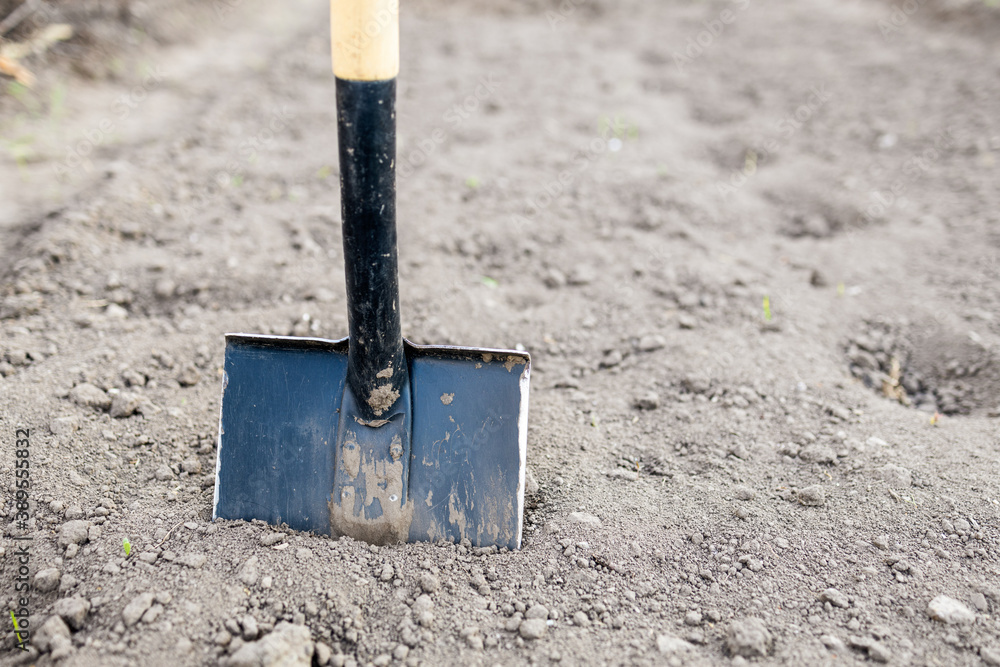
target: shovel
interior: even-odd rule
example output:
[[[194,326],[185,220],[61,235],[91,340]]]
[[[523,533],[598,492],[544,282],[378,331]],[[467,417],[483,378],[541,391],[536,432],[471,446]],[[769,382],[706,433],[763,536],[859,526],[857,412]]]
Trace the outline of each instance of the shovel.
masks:
[[[349,337],[342,340],[227,333],[213,518],[254,520],[332,536],[344,535],[378,545],[408,541],[469,540],[473,546],[521,547],[530,356],[520,351],[411,344],[401,335],[395,220],[395,79],[398,73],[398,0],[332,0],[333,68],[335,74]]]

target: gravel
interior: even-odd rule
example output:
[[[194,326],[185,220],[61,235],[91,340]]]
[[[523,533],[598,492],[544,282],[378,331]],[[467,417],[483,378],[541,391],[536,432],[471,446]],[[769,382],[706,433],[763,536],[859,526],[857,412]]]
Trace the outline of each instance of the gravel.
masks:
[[[80,630],[83,626],[91,607],[90,602],[79,596],[59,599],[53,606],[52,611],[63,619],[73,631]]]
[[[282,621],[275,626],[274,630],[259,640],[246,643],[227,660],[221,663],[224,667],[311,667],[315,648],[308,628]]]
[[[88,407],[104,411],[108,410],[112,404],[112,398],[104,391],[92,384],[88,383],[81,383],[73,388],[69,394],[69,398],[76,404],[84,407]]]
[[[772,636],[764,622],[757,618],[747,618],[733,621],[727,629],[725,642],[730,653],[736,656],[751,657],[761,657],[769,654],[772,642]]]
[[[826,495],[822,486],[818,485],[811,485],[799,490],[797,494],[798,501],[803,505],[810,506],[823,506],[826,501]]]
[[[521,622],[518,629],[521,637],[525,639],[532,640],[540,639],[546,635],[547,631],[547,620],[539,618],[531,618]]]
[[[33,580],[34,588],[40,592],[49,592],[58,588],[61,580],[62,574],[58,568],[46,568],[37,572]]]
[[[153,593],[147,592],[139,595],[132,599],[123,609],[121,613],[122,621],[126,627],[130,627],[136,624],[153,604],[155,597]]]
[[[927,607],[927,613],[930,618],[951,625],[964,625],[973,623],[975,620],[975,613],[962,603],[946,595],[938,595],[930,601]]]
[[[79,519],[63,523],[60,528],[56,543],[64,547],[73,544],[84,544],[89,538],[89,530],[92,525],[90,521]]]

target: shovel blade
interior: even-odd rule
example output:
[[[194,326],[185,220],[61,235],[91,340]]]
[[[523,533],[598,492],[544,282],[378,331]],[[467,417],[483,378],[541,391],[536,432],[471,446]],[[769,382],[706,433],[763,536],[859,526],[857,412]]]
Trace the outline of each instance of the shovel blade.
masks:
[[[417,346],[405,343],[412,398],[412,426],[407,497],[413,505],[407,541],[469,540],[474,546],[521,547],[530,358],[522,352],[465,348]],[[346,384],[348,341],[229,334],[227,340],[213,517],[263,521],[321,534],[337,535],[330,512],[334,483],[339,411]]]

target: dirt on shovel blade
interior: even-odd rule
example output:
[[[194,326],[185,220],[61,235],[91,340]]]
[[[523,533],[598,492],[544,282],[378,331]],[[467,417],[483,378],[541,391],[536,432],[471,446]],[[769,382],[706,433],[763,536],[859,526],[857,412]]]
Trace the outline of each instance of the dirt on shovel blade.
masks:
[[[38,3],[65,13],[26,20],[6,34],[0,53],[35,76],[30,87],[3,73],[0,104],[0,597],[4,619],[0,665],[461,665],[1000,665],[1000,379],[1000,10],[989,2],[609,2],[404,2],[397,183],[403,334],[416,343],[526,349],[533,361],[523,549],[509,552],[444,541],[379,548],[252,522],[211,521],[225,331],[341,339],[347,332],[327,8],[321,3],[216,2]],[[11,48],[60,23],[74,31],[37,53]]]

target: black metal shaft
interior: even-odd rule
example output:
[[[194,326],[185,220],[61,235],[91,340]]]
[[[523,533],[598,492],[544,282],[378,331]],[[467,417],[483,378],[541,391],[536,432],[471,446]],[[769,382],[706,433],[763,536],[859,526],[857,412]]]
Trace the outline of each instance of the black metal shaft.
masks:
[[[344,246],[350,343],[347,380],[357,399],[366,419],[385,418],[401,392],[407,377],[400,322],[395,215],[395,79],[380,81],[354,81],[337,78],[336,89]]]

